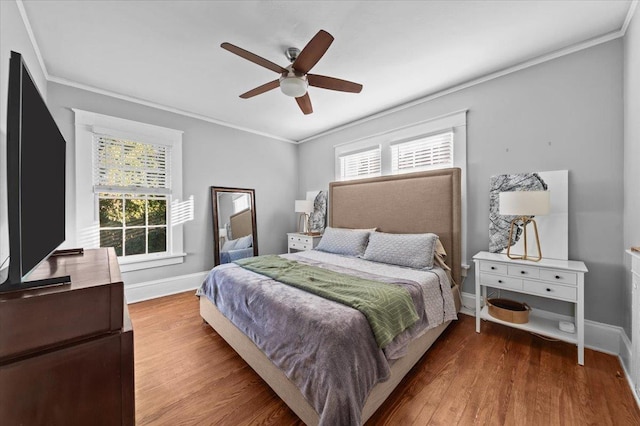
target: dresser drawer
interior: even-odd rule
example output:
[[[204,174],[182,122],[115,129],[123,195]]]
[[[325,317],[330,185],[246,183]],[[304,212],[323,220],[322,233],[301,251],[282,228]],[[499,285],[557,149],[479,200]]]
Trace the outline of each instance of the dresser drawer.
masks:
[[[636,256],[632,256],[632,266],[631,268],[634,273],[640,276],[640,257]]]
[[[293,236],[289,236],[289,241],[290,247],[293,247],[292,243],[305,244],[309,244],[309,245],[313,243],[313,238],[310,236],[303,236],[291,235]]]
[[[508,265],[508,275],[521,277],[522,278],[533,278],[537,279],[539,276],[539,268],[535,267],[524,266],[518,265]]]
[[[507,265],[499,263],[493,262],[482,262],[480,265],[480,270],[484,272],[487,272],[506,275],[507,273]]]
[[[560,284],[573,285],[577,285],[577,274],[575,273],[565,271],[542,269],[540,272],[540,279],[551,282]]]
[[[480,280],[482,285],[487,286],[498,288],[507,289],[518,290],[522,290],[522,280],[512,277],[504,276],[489,274],[481,274]]]
[[[535,294],[547,297],[552,298],[570,301],[577,301],[577,288],[568,286],[558,285],[536,281],[523,280],[523,290],[528,293]]]

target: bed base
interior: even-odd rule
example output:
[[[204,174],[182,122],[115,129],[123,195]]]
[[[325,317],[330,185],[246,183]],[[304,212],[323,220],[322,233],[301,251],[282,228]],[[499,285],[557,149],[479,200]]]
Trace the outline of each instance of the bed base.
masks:
[[[222,314],[212,302],[204,296],[200,296],[200,313],[202,317],[258,374],[307,426],[316,426],[319,422],[319,417],[314,408],[310,405],[296,386],[267,357],[253,342]],[[371,391],[363,409],[362,418],[363,425],[384,402],[404,377],[420,359],[450,323],[450,321],[430,330],[410,344],[408,354],[397,360],[391,367],[391,375],[387,381],[378,383]],[[458,285],[452,288],[457,311],[461,310],[459,304],[460,299]]]

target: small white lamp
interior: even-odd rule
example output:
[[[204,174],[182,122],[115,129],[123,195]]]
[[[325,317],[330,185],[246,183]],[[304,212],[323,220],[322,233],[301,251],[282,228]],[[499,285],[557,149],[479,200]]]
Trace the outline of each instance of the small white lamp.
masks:
[[[499,192],[499,212],[501,215],[516,216],[511,222],[509,234],[509,246],[507,249],[507,256],[511,259],[518,259],[536,261],[540,261],[542,257],[537,226],[536,222],[531,216],[548,214],[550,209],[550,195],[549,191],[511,191],[511,192]],[[524,255],[512,255],[510,251],[513,233],[513,231],[518,221],[522,222],[523,229]],[[538,257],[529,257],[527,250],[527,226],[529,222],[533,223],[538,253]]]
[[[298,223],[298,232],[303,233],[308,233],[310,230],[310,226],[309,222],[310,218],[310,214],[314,211],[314,200],[295,200],[295,213],[301,213]]]

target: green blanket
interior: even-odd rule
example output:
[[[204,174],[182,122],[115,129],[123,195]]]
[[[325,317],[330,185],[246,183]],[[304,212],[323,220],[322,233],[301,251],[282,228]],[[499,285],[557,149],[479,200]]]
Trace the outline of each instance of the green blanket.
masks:
[[[304,264],[275,255],[267,255],[237,260],[235,263],[244,268],[284,283],[356,309],[363,313],[369,322],[371,328],[379,347],[384,348],[400,333],[415,323],[419,318],[409,292],[400,286],[356,277]]]

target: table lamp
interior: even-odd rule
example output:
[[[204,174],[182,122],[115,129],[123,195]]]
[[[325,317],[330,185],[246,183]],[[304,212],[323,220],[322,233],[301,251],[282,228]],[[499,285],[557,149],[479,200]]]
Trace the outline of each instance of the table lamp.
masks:
[[[298,232],[303,233],[310,233],[310,225],[309,223],[310,219],[310,215],[314,210],[314,200],[295,200],[295,213],[301,213],[299,218],[298,225]]]
[[[532,216],[548,214],[550,209],[550,195],[549,191],[510,191],[510,192],[499,192],[499,211],[500,215],[511,216],[517,216],[511,221],[509,233],[509,245],[507,249],[507,256],[511,259],[518,259],[534,261],[540,261],[542,257],[538,232],[537,224]],[[523,230],[524,254],[520,255],[512,255],[510,251],[514,229],[517,225],[517,222],[522,222]],[[537,257],[532,257],[528,255],[527,233],[527,226],[530,222],[533,224],[538,253]]]

